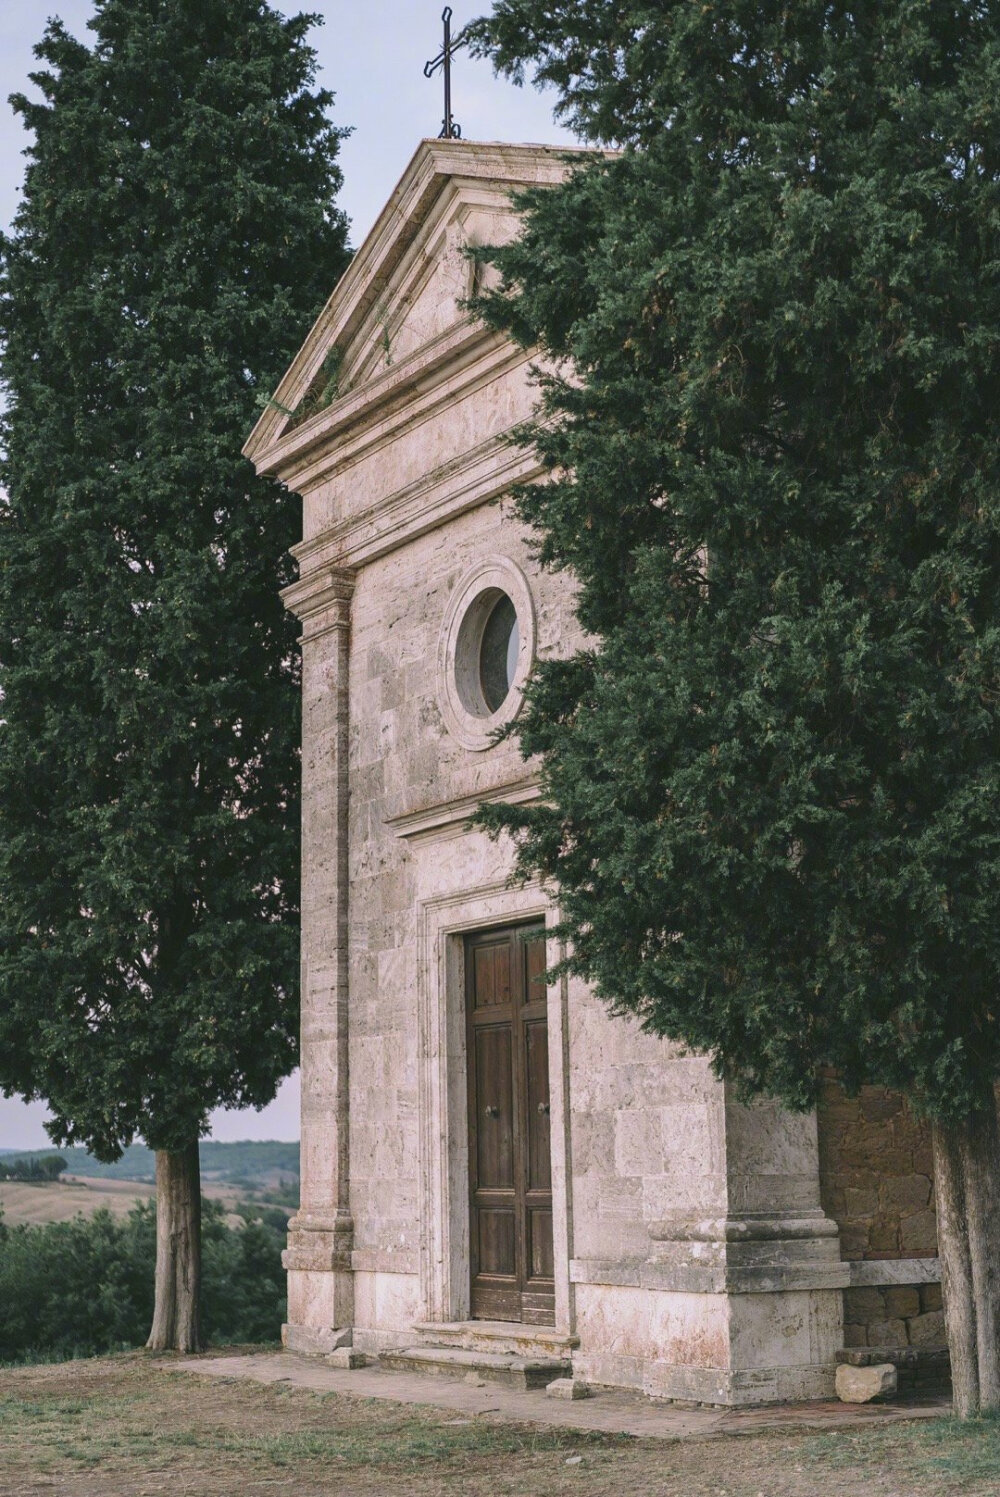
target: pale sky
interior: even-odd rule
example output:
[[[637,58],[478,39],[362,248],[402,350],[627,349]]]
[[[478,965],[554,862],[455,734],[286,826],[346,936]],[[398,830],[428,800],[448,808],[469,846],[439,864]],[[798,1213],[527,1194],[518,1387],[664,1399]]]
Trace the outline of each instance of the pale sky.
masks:
[[[319,81],[336,94],[333,116],[337,124],[354,127],[354,134],[343,144],[341,158],[345,181],[340,202],[352,221],[351,244],[360,246],[422,137],[437,135],[441,125],[442,95],[440,75],[430,82],[423,77],[423,64],[440,50],[442,0],[303,0],[302,5],[280,5],[286,15],[302,10],[323,15],[326,24],[312,35],[320,63]],[[552,97],[495,79],[488,64],[459,53],[453,80],[453,113],[467,139],[570,144],[573,138],[552,119]],[[59,15],[73,33],[86,38],[86,21],[94,14],[93,0],[0,0],[0,101],[15,91],[31,91],[26,74],[38,65],[31,52],[49,15]],[[221,1140],[298,1138],[298,1078],[285,1081],[274,1104],[260,1112],[214,1113],[212,1137]],[[0,102],[0,221],[7,225],[16,208],[26,138],[18,118]],[[42,1128],[45,1108],[0,1097],[0,1148],[44,1148],[49,1142]],[[453,32],[488,9],[488,0],[453,0]]]

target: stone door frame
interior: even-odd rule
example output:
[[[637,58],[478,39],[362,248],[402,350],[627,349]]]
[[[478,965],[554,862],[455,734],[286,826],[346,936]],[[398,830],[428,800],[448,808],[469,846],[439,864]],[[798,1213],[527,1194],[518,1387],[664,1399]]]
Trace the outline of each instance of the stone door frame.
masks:
[[[470,1241],[467,1062],[464,936],[473,931],[538,919],[551,931],[559,916],[539,884],[512,888],[504,881],[422,901],[418,908],[418,1071],[420,1275],[422,1314],[428,1322],[466,1322],[470,1316]],[[572,1298],[569,1273],[571,1253],[571,1214],[568,1172],[569,1134],[567,983],[548,985],[548,1010],[556,1331],[572,1334]],[[559,955],[550,937],[547,943],[550,966]]]

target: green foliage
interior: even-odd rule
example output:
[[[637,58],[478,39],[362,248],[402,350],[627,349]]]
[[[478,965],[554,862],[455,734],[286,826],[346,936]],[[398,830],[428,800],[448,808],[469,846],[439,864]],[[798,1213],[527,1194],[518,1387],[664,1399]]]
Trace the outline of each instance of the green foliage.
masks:
[[[154,1147],[179,1149],[203,1130],[210,1107],[266,1104],[297,1057],[298,653],[278,592],[294,575],[287,549],[299,535],[298,501],[239,457],[262,392],[272,387],[346,263],[346,221],[334,206],[340,134],[326,119],[331,95],[313,89],[314,53],[304,40],[314,18],[284,19],[263,0],[98,0],[90,49],[53,21],[36,51],[45,68],[33,76],[44,101],[13,100],[33,138],[22,203],[12,234],[0,244],[0,372],[7,398],[0,469],[0,916],[0,1088],[49,1101],[54,1142],[79,1143],[113,1160],[138,1132]]]
[[[95,1355],[143,1345],[152,1315],[155,1253],[155,1207],[142,1202],[121,1221],[104,1209],[64,1224],[0,1226],[0,1362],[33,1361]],[[230,1228],[219,1202],[203,1199],[202,1315],[206,1338],[215,1344],[277,1340],[285,1313],[285,1281],[281,1261],[287,1219],[282,1211],[241,1208],[245,1226]]]
[[[18,1157],[0,1160],[0,1180],[42,1183],[55,1180],[67,1169],[67,1160],[59,1155],[48,1153],[40,1156]]]
[[[522,867],[557,881],[572,968],[649,1029],[711,1053],[720,1071],[802,1108],[813,1103],[816,1066],[836,1065],[851,1088],[872,1081],[903,1089],[930,1114],[955,1119],[988,1104],[1000,1064],[1000,366],[1000,4],[892,1],[876,6],[737,0],[731,4],[498,0],[478,39],[507,72],[529,69],[560,87],[564,112],[594,144],[620,143],[622,153],[584,159],[561,188],[527,194],[524,237],[496,254],[507,288],[485,301],[486,319],[549,356],[540,421],[531,432],[551,480],[522,492],[519,512],[537,530],[543,559],[579,579],[579,617],[593,641],[570,660],[539,667],[519,731],[522,750],[544,759],[544,806],[483,812],[486,823],[520,830]]]

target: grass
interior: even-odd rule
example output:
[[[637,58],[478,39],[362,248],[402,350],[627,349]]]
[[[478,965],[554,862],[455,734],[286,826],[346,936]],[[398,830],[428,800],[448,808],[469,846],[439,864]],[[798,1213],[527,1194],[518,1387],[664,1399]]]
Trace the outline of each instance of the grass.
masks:
[[[897,1472],[918,1481],[948,1480],[957,1483],[955,1490],[965,1491],[970,1483],[991,1482],[994,1490],[1000,1490],[1000,1417],[990,1416],[964,1422],[951,1418],[915,1423],[906,1426],[866,1427],[860,1430],[825,1436],[810,1442],[806,1453],[833,1470],[863,1463],[890,1465]]]
[[[233,1379],[208,1379],[159,1370],[140,1352],[116,1357],[0,1371],[0,1497],[39,1497],[54,1490],[62,1497],[251,1497],[469,1497],[758,1497],[927,1497],[995,1497],[1000,1488],[1000,1421],[865,1424],[853,1430],[817,1436],[813,1430],[753,1433],[734,1438],[672,1442],[508,1422],[493,1414],[458,1416],[454,1411]]]

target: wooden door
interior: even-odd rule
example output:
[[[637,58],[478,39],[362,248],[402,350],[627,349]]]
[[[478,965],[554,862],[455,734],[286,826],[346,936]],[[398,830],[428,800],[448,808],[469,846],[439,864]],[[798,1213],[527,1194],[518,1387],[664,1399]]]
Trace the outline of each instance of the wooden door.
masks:
[[[465,961],[468,1028],[471,1218],[471,1318],[542,1324],[554,1324],[554,1289],[547,1016],[545,981],[546,959],[544,926],[534,925],[477,933],[466,938]]]

